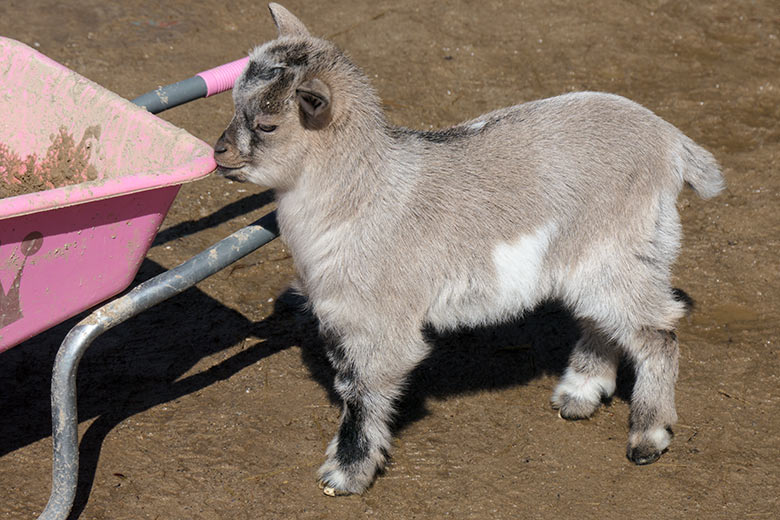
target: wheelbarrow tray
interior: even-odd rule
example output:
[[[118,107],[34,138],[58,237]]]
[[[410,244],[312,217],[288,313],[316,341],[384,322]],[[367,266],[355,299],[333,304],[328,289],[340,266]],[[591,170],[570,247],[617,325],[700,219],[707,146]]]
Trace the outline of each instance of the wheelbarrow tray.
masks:
[[[0,37],[0,112],[4,124],[0,125],[0,352],[119,293],[131,283],[182,183],[208,175],[215,167],[211,146],[17,41]],[[39,191],[20,194],[23,184]]]

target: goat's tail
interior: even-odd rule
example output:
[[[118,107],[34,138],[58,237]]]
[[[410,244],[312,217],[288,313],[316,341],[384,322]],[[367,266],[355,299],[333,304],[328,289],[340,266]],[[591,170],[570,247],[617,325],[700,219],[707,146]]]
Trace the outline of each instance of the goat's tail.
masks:
[[[679,155],[681,162],[681,174],[684,181],[690,185],[699,196],[706,199],[716,196],[724,189],[725,183],[718,162],[712,154],[683,135]]]

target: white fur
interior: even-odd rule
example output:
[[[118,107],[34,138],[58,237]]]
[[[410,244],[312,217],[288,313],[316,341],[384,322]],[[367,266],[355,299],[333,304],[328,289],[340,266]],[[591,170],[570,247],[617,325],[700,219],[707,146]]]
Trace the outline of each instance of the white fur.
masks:
[[[672,437],[668,431],[663,427],[659,427],[649,431],[646,435],[647,439],[651,441],[656,448],[660,451],[665,449],[669,446]]]
[[[577,372],[570,366],[566,370],[555,390],[552,399],[553,403],[560,402],[563,395],[567,395],[573,398],[590,403],[598,403],[604,397],[609,397],[613,395],[616,388],[616,384],[615,380],[602,376],[588,376]]]
[[[496,303],[498,308],[509,312],[532,307],[539,301],[540,296],[546,292],[547,288],[541,277],[543,263],[549,245],[555,233],[556,226],[553,222],[539,228],[534,234],[521,236],[515,243],[497,245],[493,252],[493,261],[496,271],[499,289],[498,298]]]
[[[629,435],[629,446],[649,445],[655,450],[660,452],[667,448],[671,442],[672,436],[666,428],[662,426],[658,426],[642,431],[632,431]]]

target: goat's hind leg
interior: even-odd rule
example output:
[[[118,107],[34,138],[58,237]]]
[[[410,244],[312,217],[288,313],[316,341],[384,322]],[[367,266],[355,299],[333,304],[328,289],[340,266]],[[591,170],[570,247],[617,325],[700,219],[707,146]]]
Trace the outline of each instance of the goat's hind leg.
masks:
[[[662,330],[643,330],[636,334],[634,343],[626,348],[634,364],[636,377],[630,405],[630,429],[627,450],[627,457],[636,464],[648,464],[657,460],[670,444],[673,434],[671,428],[677,419],[674,398],[674,388],[678,372],[678,364],[679,348],[675,332]]]
[[[554,408],[558,409],[561,417],[570,420],[587,418],[594,414],[604,399],[610,398],[615,391],[619,352],[616,345],[589,326],[583,325],[583,333],[573,350],[570,357],[568,366],[554,392],[551,400]]]

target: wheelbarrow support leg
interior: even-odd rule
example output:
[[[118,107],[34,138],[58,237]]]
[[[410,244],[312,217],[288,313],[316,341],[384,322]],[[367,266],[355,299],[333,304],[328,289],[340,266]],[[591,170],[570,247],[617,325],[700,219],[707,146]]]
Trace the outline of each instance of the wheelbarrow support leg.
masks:
[[[72,508],[76,492],[78,476],[78,425],[76,383],[78,365],[85,351],[98,336],[113,327],[192,286],[257,249],[279,235],[274,213],[270,213],[252,224],[238,231],[180,265],[141,284],[126,294],[101,307],[79,323],[68,333],[57,354],[53,371],[51,391],[53,450],[52,489],[48,504],[38,520],[64,520]]]

